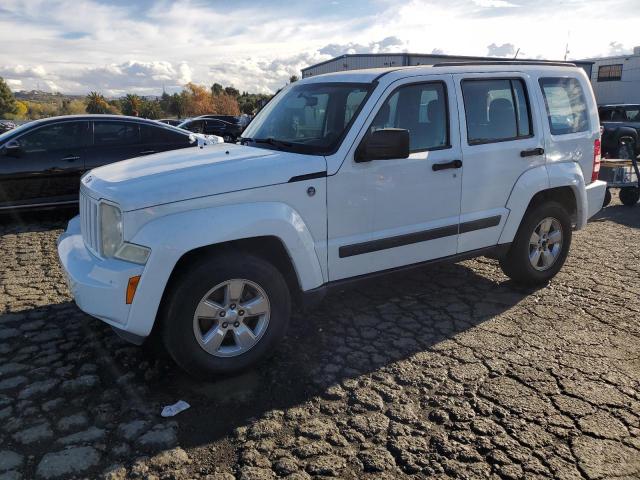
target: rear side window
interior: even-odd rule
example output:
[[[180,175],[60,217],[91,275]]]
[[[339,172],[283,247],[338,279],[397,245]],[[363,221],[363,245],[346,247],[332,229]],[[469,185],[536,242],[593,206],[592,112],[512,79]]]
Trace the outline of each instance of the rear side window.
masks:
[[[448,117],[446,92],[444,83],[440,82],[409,85],[400,87],[389,96],[378,112],[370,128],[370,132],[386,128],[399,128],[408,130],[410,137],[410,152],[447,148],[449,147]]]
[[[539,82],[544,96],[551,133],[554,135],[559,135],[583,132],[589,130],[589,118],[587,105],[582,87],[577,79],[571,78],[541,78]]]
[[[462,87],[466,119],[468,143],[472,145],[519,139],[530,137],[532,133],[530,109],[525,85],[521,79],[470,79],[462,81]]]
[[[125,146],[139,143],[139,133],[137,124],[128,122],[108,121],[109,122],[96,121],[94,124],[94,144],[101,146]]]
[[[182,134],[178,132],[175,132],[167,128],[151,126],[152,125],[141,125],[140,127],[142,143],[147,144],[181,144],[188,145],[190,142],[188,134]]]

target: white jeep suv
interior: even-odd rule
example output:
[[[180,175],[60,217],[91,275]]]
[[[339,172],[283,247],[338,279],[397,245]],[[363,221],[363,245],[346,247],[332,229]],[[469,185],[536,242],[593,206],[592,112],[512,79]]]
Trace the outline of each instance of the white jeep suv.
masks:
[[[175,361],[194,375],[232,372],[248,367],[273,349],[285,333],[292,307],[320,297],[329,289],[367,276],[442,260],[456,260],[481,255],[497,256],[505,273],[518,283],[543,284],[560,271],[569,250],[573,229],[579,229],[602,207],[606,184],[597,180],[600,161],[599,116],[589,80],[581,69],[569,64],[507,62],[492,64],[452,64],[344,72],[308,78],[288,86],[272,99],[247,128],[240,143],[205,146],[195,151],[179,150],[130,160],[95,169],[82,178],[80,212],[58,241],[58,252],[76,302],[82,310],[112,325],[122,336],[138,343],[157,330]]]

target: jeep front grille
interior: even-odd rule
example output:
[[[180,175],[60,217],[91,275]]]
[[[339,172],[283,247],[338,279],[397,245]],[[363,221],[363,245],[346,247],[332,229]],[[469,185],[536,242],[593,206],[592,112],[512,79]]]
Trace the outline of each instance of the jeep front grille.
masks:
[[[80,192],[80,213],[81,231],[84,243],[91,252],[99,256],[100,247],[99,246],[100,241],[99,222],[99,202],[90,197],[83,192]]]

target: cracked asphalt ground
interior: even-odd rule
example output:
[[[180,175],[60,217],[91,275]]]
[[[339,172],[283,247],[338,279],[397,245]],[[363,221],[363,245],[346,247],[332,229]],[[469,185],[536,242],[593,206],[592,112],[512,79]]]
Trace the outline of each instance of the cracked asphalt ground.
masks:
[[[625,208],[616,200],[576,236],[566,267],[547,288],[526,291],[507,281],[494,260],[482,259],[428,268],[331,295],[315,311],[295,314],[287,340],[272,358],[243,375],[207,383],[192,380],[156,350],[127,345],[101,323],[83,314],[72,302],[56,258],[55,241],[64,225],[64,215],[51,219],[51,214],[3,224],[0,230],[0,479],[63,478],[234,479],[307,478],[318,476],[356,478],[640,478],[640,206]],[[161,407],[181,399],[193,407],[171,419],[160,418]]]

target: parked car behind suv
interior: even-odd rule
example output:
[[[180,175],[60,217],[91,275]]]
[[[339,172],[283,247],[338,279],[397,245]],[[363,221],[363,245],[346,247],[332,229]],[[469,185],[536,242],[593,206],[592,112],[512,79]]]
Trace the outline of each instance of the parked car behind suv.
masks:
[[[4,133],[13,129],[17,127],[16,126],[13,122],[6,120],[0,120],[0,134]]]
[[[285,333],[292,306],[314,303],[330,289],[368,277],[440,261],[453,261],[480,255],[496,256],[504,272],[517,283],[540,285],[555,277],[568,255],[574,229],[581,229],[602,206],[606,183],[597,180],[600,158],[600,139],[597,106],[585,71],[568,64],[506,62],[498,64],[453,64],[343,72],[304,79],[285,88],[252,120],[239,145],[218,145],[205,149],[159,154],[93,170],[82,182],[80,216],[72,220],[58,242],[58,252],[78,307],[112,325],[125,338],[141,343],[155,327],[175,361],[194,375],[235,372],[256,363],[270,352]]]
[[[242,133],[246,125],[241,120],[242,117],[209,115],[205,115],[186,120],[177,127],[194,132],[204,134],[220,136],[228,143],[235,143]]]
[[[602,127],[602,155],[607,158],[630,159],[640,155],[640,105],[630,104],[620,104],[616,105],[604,105],[599,107],[599,116]]]
[[[0,135],[0,211],[28,208],[46,208],[77,203],[80,177],[90,169],[122,160],[154,153],[197,146],[197,138],[182,130],[152,121],[132,117],[101,115],[78,115],[57,117],[34,121]],[[200,139],[204,142],[213,144],[214,140]]]

